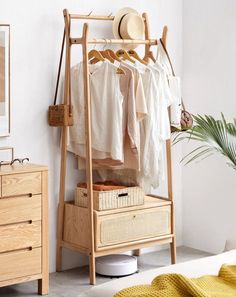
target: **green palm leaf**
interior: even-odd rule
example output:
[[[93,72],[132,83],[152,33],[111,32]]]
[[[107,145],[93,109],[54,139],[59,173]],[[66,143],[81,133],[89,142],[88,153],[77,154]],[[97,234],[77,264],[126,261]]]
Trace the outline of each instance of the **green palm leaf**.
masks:
[[[185,156],[182,160],[185,164],[188,164],[195,160],[200,159],[204,159],[210,156],[215,153],[218,153],[227,158],[227,164],[236,170],[236,119],[233,120],[233,122],[227,122],[223,114],[221,114],[221,119],[219,120],[214,119],[212,116],[207,115],[201,116],[202,115],[193,116],[195,124],[193,128],[183,133],[178,133],[175,137],[173,141],[174,144],[184,140],[201,142],[201,146],[196,148]]]

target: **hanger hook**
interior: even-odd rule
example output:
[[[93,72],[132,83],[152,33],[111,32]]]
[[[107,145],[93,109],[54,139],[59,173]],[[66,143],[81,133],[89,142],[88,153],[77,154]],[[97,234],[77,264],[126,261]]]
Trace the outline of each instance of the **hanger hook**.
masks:
[[[105,49],[106,43],[105,42],[103,48],[103,52]],[[104,42],[106,41],[105,37],[104,39],[103,37]]]
[[[91,10],[87,16],[90,16],[92,14],[93,10],[92,11]]]
[[[106,46],[107,46],[108,42],[107,39],[104,38],[105,43],[103,47],[103,51],[104,51]]]
[[[106,17],[111,17],[112,15],[112,11],[111,13]]]

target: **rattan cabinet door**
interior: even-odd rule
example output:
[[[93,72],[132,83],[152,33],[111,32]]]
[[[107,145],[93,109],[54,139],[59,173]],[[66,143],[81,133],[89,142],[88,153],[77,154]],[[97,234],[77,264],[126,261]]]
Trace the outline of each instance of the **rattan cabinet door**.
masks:
[[[97,217],[96,232],[96,246],[98,250],[101,247],[110,246],[114,245],[143,239],[156,237],[172,233],[171,231],[170,206],[163,206],[154,208],[132,211],[128,212],[111,214],[106,215]]]

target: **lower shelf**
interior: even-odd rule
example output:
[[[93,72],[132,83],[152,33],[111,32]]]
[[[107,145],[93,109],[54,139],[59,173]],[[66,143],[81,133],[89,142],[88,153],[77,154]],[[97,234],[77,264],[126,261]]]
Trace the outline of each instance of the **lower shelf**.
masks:
[[[106,211],[94,211],[94,226],[95,248],[95,253],[98,255],[108,254],[112,251],[120,252],[135,249],[142,248],[158,244],[163,244],[172,242],[173,235],[171,233],[171,203],[162,199],[147,197],[144,206],[129,207],[121,209]],[[88,209],[74,205],[73,202],[65,203],[64,222],[64,230],[63,241],[65,246],[85,252],[89,250],[90,243],[89,228],[89,222]]]

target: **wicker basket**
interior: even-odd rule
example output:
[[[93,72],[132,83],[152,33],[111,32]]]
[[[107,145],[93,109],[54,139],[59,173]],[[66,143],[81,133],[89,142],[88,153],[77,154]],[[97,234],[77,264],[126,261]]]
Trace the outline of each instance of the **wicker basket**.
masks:
[[[143,190],[139,187],[128,187],[126,188],[109,191],[93,191],[94,205],[94,210],[101,210],[114,209],[144,204],[144,194]],[[75,205],[82,207],[87,207],[88,203],[87,194],[87,189],[83,188],[77,187],[75,193]]]

